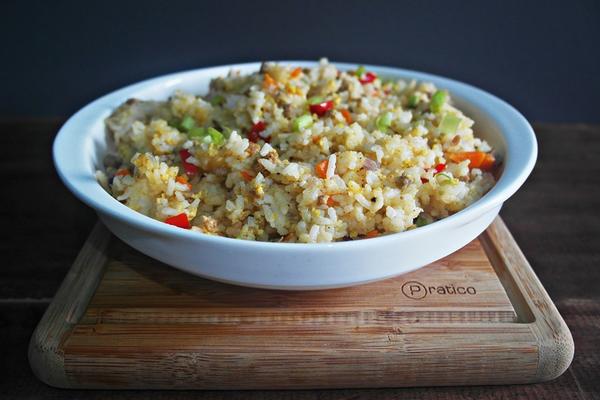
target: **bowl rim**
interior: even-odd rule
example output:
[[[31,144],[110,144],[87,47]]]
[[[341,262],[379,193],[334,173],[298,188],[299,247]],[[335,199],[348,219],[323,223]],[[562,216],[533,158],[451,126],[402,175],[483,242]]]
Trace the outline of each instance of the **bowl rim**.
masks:
[[[69,118],[60,129],[54,140],[52,152],[55,167],[61,180],[75,196],[98,212],[152,233],[219,245],[251,246],[255,249],[317,251],[335,248],[342,250],[348,247],[362,247],[375,242],[383,246],[387,242],[424,236],[434,229],[448,229],[465,224],[506,200],[519,189],[533,169],[537,158],[538,147],[534,131],[523,115],[505,101],[483,90],[469,84],[441,76],[424,72],[394,67],[364,64],[329,62],[342,70],[351,70],[360,65],[380,75],[391,75],[398,78],[432,82],[438,87],[448,90],[479,110],[484,111],[491,120],[498,125],[500,133],[506,143],[506,153],[503,172],[496,184],[481,198],[459,212],[428,225],[412,230],[388,234],[366,240],[359,240],[322,243],[290,243],[255,241],[209,235],[172,226],[133,210],[113,198],[97,181],[94,173],[87,173],[90,153],[80,149],[93,145],[89,136],[85,134],[86,128],[101,117],[103,112],[111,111],[137,92],[157,85],[174,86],[197,74],[206,74],[208,80],[230,69],[259,69],[262,62],[248,62],[199,68],[172,73],[144,80],[113,91],[87,104]],[[275,63],[313,68],[319,61],[291,60],[279,60]]]

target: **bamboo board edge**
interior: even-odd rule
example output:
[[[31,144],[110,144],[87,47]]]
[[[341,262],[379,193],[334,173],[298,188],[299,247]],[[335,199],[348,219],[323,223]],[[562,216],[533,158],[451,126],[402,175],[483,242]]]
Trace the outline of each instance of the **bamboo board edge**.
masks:
[[[534,382],[543,382],[557,378],[565,372],[573,360],[575,348],[571,332],[530,264],[502,219],[498,216],[481,236],[483,245],[511,301],[522,318],[525,318],[538,345],[538,369]],[[502,265],[503,271],[499,271],[498,263]]]
[[[101,222],[97,222],[92,230],[54,297],[34,331],[30,340],[28,350],[29,363],[33,373],[39,380],[53,387],[66,388],[71,388],[72,384],[66,374],[62,344],[83,314],[101,279],[107,257],[106,250],[111,237],[110,232]]]

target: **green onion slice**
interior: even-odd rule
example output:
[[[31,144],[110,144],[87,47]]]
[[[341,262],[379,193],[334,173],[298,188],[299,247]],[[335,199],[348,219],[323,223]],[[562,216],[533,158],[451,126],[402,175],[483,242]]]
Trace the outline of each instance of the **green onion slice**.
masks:
[[[223,134],[215,128],[210,127],[206,130],[211,139],[212,143],[216,145],[216,146],[220,146],[224,143],[225,139]]]
[[[392,123],[392,113],[390,112],[385,112],[385,113],[379,116],[376,120],[376,125],[379,131],[386,132],[391,125]]]
[[[419,97],[415,94],[413,94],[409,97],[408,102],[408,107],[413,108],[414,108],[418,105],[419,101]]]
[[[443,116],[443,117],[439,125],[440,131],[447,134],[455,134],[461,121],[459,117],[451,114],[447,114]]]
[[[200,127],[192,127],[188,132],[188,137],[193,138],[201,138],[207,135],[207,133],[206,128]]]
[[[311,126],[313,122],[312,117],[310,114],[305,114],[293,120],[293,127],[294,131],[301,131]]]
[[[194,127],[195,125],[196,127],[196,122],[193,118],[188,115],[186,115],[181,121],[181,126],[184,130],[188,131]]]
[[[432,95],[430,103],[430,110],[434,113],[439,113],[441,110],[444,104],[446,103],[448,95],[445,91],[438,90]]]
[[[325,101],[324,97],[319,96],[316,96],[309,98],[307,101],[309,105],[314,105],[322,103]]]
[[[182,119],[180,126],[184,129],[182,130],[188,131],[196,125],[196,123],[194,119],[191,116],[187,115]]]
[[[360,78],[361,77],[365,74],[366,70],[366,67],[362,66],[359,66],[356,70],[355,72],[356,76]]]

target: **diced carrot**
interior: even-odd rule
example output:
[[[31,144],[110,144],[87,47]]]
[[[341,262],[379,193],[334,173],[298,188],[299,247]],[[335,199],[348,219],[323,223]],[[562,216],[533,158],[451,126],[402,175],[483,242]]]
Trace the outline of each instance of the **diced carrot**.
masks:
[[[126,168],[122,168],[116,171],[115,176],[124,176],[131,175],[130,171]]]
[[[495,163],[495,159],[493,155],[490,153],[486,153],[486,155],[483,161],[480,166],[480,169],[487,171],[491,171],[494,167]]]
[[[469,166],[472,168],[479,168],[484,160],[485,158],[485,153],[479,152],[474,152],[476,153],[472,155],[470,159],[472,165]]]
[[[366,238],[373,238],[379,236],[379,231],[375,229],[369,232],[365,234]]]
[[[254,175],[250,172],[246,170],[241,170],[240,173],[245,181],[248,182],[250,182],[253,178],[254,180]]]
[[[340,111],[342,114],[344,118],[348,124],[352,124],[353,120],[352,121],[352,117],[350,113],[347,109],[341,109]]]
[[[337,205],[337,203],[333,198],[332,196],[329,196],[326,203],[329,207],[333,207]]]
[[[188,190],[192,190],[192,186],[188,181],[188,180],[187,176],[185,176],[179,175],[181,176],[177,176],[175,180],[179,183],[187,186]]]
[[[277,82],[275,80],[269,73],[265,73],[264,76],[263,84],[263,88],[268,89],[272,87],[276,87],[277,86]]]
[[[325,159],[315,165],[315,172],[317,176],[325,180],[328,167],[328,161],[329,160]]]
[[[297,67],[290,73],[290,77],[293,79],[297,78],[302,73],[302,69],[301,67]]]
[[[448,153],[447,156],[450,160],[456,163],[461,162],[465,160],[470,160],[469,168],[482,168],[483,170],[482,164],[489,168],[490,162],[493,166],[494,159],[492,155],[484,152],[478,151],[474,151],[470,152],[464,152]]]
[[[317,144],[318,144],[321,138],[320,136],[314,136],[312,139],[312,143]]]

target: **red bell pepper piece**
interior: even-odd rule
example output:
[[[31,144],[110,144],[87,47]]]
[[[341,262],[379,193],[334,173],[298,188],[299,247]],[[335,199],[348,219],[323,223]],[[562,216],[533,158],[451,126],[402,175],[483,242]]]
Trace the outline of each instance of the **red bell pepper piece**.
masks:
[[[183,166],[183,167],[185,171],[188,176],[192,177],[198,174],[199,169],[196,165],[189,163],[186,161],[191,155],[188,150],[184,149],[182,149],[179,153]]]
[[[333,101],[329,100],[330,101],[324,101],[320,103],[315,104],[311,104],[309,107],[311,113],[316,114],[319,116],[323,116],[326,112],[333,109],[334,105]]]
[[[266,128],[266,123],[262,121],[259,121],[253,125],[248,133],[247,137],[249,141],[255,143],[259,141],[260,139],[264,139],[258,134],[261,132],[265,130]],[[269,140],[265,139],[263,140],[267,141]]]
[[[190,223],[186,214],[185,213],[181,213],[181,214],[167,218],[164,222],[171,225],[179,227],[185,229],[190,229],[191,227]]]
[[[359,82],[360,80],[361,84],[365,84],[373,82],[377,77],[378,76],[374,73],[370,72],[366,72],[366,73],[359,77]]]

